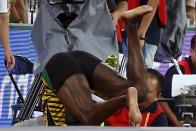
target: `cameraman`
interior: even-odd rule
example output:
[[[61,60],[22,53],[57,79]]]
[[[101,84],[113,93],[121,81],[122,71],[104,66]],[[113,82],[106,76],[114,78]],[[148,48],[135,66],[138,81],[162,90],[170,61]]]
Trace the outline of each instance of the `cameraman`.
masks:
[[[178,63],[183,74],[196,74],[196,35],[194,35],[191,40],[190,56],[185,58],[178,62]],[[162,102],[160,103],[166,114],[168,118],[168,125],[171,126],[182,126],[182,124],[178,119],[180,116],[178,109],[175,105],[175,101],[172,101],[168,102]],[[175,66],[173,66],[169,68],[165,75],[165,87],[162,92],[162,96],[166,98],[171,98],[171,94],[172,80],[174,74],[178,74],[176,69]]]

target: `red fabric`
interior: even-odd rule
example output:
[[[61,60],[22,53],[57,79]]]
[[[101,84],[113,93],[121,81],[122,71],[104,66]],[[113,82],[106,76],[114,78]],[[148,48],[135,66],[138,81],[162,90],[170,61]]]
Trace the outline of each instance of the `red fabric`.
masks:
[[[158,13],[161,24],[163,27],[167,26],[167,13],[166,0],[159,0]]]
[[[140,6],[140,0],[128,0],[128,9],[130,10],[135,8],[139,6]]]
[[[130,126],[130,123],[128,115],[128,108],[124,107],[125,108],[122,108],[107,119],[107,123],[112,126]]]
[[[158,13],[159,18],[162,26],[165,27],[167,24],[167,15],[166,4],[166,0],[159,0]],[[140,0],[128,0],[128,8],[129,10],[137,7],[140,6]]]
[[[184,74],[191,74],[190,66],[188,62],[186,60],[182,60],[177,63],[182,66],[183,66],[184,70]]]
[[[118,42],[122,43],[122,38],[121,31],[122,27],[120,23],[116,26],[116,28],[117,38]]]
[[[107,119],[107,123],[112,126],[132,126],[132,124],[131,124],[128,116],[128,112],[129,112],[128,108],[124,107],[125,108],[122,108],[117,112],[112,115],[112,116]],[[156,112],[154,113],[150,113],[150,116],[148,121],[147,126],[150,126],[160,113],[164,112],[163,111],[159,104],[158,103],[158,107]],[[146,119],[147,115],[148,112],[144,112],[143,114],[142,112],[142,123],[141,121],[140,126],[144,126],[145,124]]]

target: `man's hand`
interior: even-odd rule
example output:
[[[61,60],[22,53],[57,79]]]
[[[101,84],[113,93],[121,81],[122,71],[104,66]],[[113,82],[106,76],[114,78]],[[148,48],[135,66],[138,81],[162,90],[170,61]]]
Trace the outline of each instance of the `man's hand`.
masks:
[[[174,124],[176,127],[182,127],[183,125],[184,124],[180,121],[175,121]]]
[[[12,52],[11,49],[5,49],[4,52],[5,59],[6,61],[8,71],[9,70],[13,69],[15,64],[15,57],[14,57]]]

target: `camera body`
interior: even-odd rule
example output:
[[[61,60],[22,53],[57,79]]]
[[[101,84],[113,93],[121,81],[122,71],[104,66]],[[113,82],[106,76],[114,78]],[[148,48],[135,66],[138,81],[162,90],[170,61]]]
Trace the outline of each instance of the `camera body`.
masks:
[[[179,114],[181,114],[181,118],[180,118],[182,121],[184,126],[187,127],[195,127],[196,125],[196,86],[190,86],[187,94],[182,94],[179,96],[175,97],[176,105],[178,108],[179,106]]]

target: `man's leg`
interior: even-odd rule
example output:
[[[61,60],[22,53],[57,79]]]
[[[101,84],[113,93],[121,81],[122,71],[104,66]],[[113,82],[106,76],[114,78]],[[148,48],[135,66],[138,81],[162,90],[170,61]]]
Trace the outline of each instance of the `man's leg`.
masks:
[[[128,47],[128,54],[127,71],[127,75],[128,81],[131,81],[134,87],[136,87],[138,91],[139,101],[142,102],[146,99],[148,91],[147,73],[144,59],[142,54],[142,50],[141,48],[139,39],[138,34],[138,23],[139,25],[138,19],[141,19],[139,17],[135,19],[131,19],[132,21],[129,20],[129,14],[132,14],[130,13],[126,13],[122,14],[122,16],[123,20],[124,19],[127,24],[127,29]],[[152,12],[152,8],[148,6],[145,5],[137,8],[144,11],[147,10],[149,11],[147,12]],[[130,12],[133,11],[134,13],[134,10],[130,10]]]
[[[15,7],[17,11],[20,18],[20,21],[23,23],[28,23],[28,19],[27,8],[25,4],[26,2],[23,0],[16,0]]]
[[[15,1],[13,1],[12,3],[11,1],[10,12],[10,22],[13,23],[20,23],[20,17],[17,10],[16,11],[15,5]]]
[[[126,97],[124,96],[119,96],[121,97],[111,99],[102,103],[97,103],[95,104],[91,97],[91,90],[89,86],[89,83],[86,78],[81,67],[75,59],[75,58],[71,56],[66,53],[60,53],[54,56],[53,56],[47,64],[45,68],[47,73],[50,80],[51,86],[57,93],[57,97],[61,100],[63,105],[64,105],[67,112],[82,125],[98,125],[120,108],[126,105]],[[136,92],[136,89],[132,88],[129,92]],[[87,60],[88,62],[88,56],[87,58],[86,56]]]
[[[145,63],[142,54],[138,36],[137,27],[138,22],[143,15],[147,13],[152,11],[152,8],[148,6],[142,6],[135,9],[128,11],[122,13],[121,16],[127,24],[128,44],[128,55],[127,72],[127,76],[128,80],[126,80],[120,76],[114,71],[108,68],[103,64],[99,64],[96,68],[94,72],[93,81],[94,90],[109,97],[112,97],[121,95],[125,93],[128,87],[136,87],[139,92],[138,96],[140,100],[140,101],[144,101],[146,99],[147,91],[147,79]]]
[[[102,64],[99,64],[95,70],[94,75],[94,79],[93,81],[95,90],[107,96],[112,97],[124,94],[128,88],[129,87],[135,87],[138,91],[138,95],[140,103],[141,102],[145,101],[148,92],[147,81],[147,74],[144,60],[142,54],[138,36],[138,22],[139,20],[143,15],[152,11],[152,8],[148,6],[143,6],[133,10],[127,11],[121,14],[121,16],[127,24],[128,48],[128,53],[127,72],[127,76],[128,80],[126,80],[115,74],[115,71],[109,70]],[[135,108],[138,106],[134,99],[132,92],[128,92],[127,97],[128,95],[128,100],[130,112],[129,111],[130,119],[131,119],[136,122],[137,121],[138,123],[141,119],[138,108]]]
[[[60,98],[68,113],[70,113],[73,117],[75,119],[81,123],[81,125],[99,125],[110,116],[120,108],[126,105],[126,97],[124,96],[113,98],[102,103],[94,103],[94,102],[91,97],[91,91],[89,88],[88,84],[84,75],[80,75],[76,74],[66,80],[62,87],[60,89],[57,95]],[[135,89],[133,87],[130,92],[135,92],[137,93]]]
[[[137,26],[138,28],[138,22],[143,15],[152,11],[152,8],[148,6],[143,6],[133,10],[127,11],[121,14],[121,16],[127,24],[128,36],[128,55],[127,72],[127,76],[128,80],[126,80],[121,77],[114,71],[110,69],[105,67],[105,65],[101,64],[99,64],[96,68],[94,72],[93,81],[94,90],[106,96],[110,97],[119,96],[127,93],[130,113],[130,117],[133,121],[137,122],[141,120],[141,117],[139,111],[137,107],[138,106],[136,102],[137,100],[134,99],[134,94],[131,92],[127,92],[128,87],[136,87],[138,91],[139,99],[142,103],[146,98],[147,94],[147,77],[146,70],[144,62],[138,37]]]

